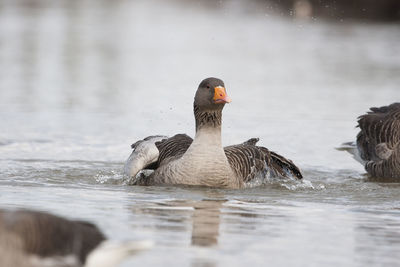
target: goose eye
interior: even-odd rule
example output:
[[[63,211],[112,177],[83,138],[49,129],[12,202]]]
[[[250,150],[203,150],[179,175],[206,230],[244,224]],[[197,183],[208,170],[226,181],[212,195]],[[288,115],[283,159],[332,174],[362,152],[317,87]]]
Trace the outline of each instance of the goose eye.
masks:
[[[210,89],[210,86],[205,87],[208,89]]]

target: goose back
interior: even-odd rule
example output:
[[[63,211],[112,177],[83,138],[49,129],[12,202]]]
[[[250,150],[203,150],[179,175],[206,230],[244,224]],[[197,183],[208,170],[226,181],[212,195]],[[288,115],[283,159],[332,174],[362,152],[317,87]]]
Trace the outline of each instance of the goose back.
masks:
[[[384,177],[389,178],[400,177],[400,122],[400,103],[394,103],[388,106],[376,107],[371,108],[367,114],[363,115],[358,118],[358,127],[361,129],[357,136],[357,145],[361,158],[367,162],[365,166],[366,170],[373,176],[378,177]]]
[[[20,243],[24,252],[42,257],[75,255],[79,259],[81,263],[84,263],[88,254],[106,238],[103,235],[96,226],[88,222],[82,221],[72,221],[50,214],[41,212],[26,210],[18,210],[14,211],[6,210],[0,210],[0,232],[6,232],[9,236],[13,236],[16,241]]]

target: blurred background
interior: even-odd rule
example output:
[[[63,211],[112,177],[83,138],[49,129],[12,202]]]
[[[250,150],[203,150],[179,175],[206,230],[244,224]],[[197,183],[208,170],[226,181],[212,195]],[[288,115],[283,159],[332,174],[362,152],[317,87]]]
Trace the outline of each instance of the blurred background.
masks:
[[[319,165],[358,166],[331,149],[336,145],[354,138],[356,118],[371,106],[383,105],[395,101],[398,94],[400,79],[400,3],[393,0],[374,1],[370,0],[335,1],[319,0],[252,0],[196,1],[64,0],[0,0],[0,113],[3,129],[0,133],[0,143],[9,144],[21,140],[25,145],[8,151],[6,156],[51,158],[56,154],[62,158],[74,158],[122,161],[128,155],[130,143],[149,134],[174,134],[178,132],[193,134],[192,99],[199,82],[209,76],[219,77],[225,81],[228,92],[235,101],[224,110],[225,143],[239,142],[252,136],[260,136],[266,146],[284,153],[290,153],[292,158],[304,164]],[[328,162],[319,159],[331,157]]]
[[[172,0],[0,0],[0,206],[4,208],[25,207],[47,211],[68,217],[92,221],[112,239],[148,239],[156,242],[155,248],[132,261],[139,266],[165,266],[171,264],[182,266],[265,266],[266,256],[272,266],[399,266],[399,184],[366,183],[362,166],[345,153],[333,149],[343,142],[355,140],[357,117],[372,107],[400,101],[400,0],[236,0],[204,1]],[[130,187],[123,184],[122,167],[131,151],[130,144],[149,135],[185,133],[194,135],[193,96],[200,81],[211,76],[222,78],[233,101],[223,109],[223,144],[241,143],[251,137],[260,137],[260,144],[291,159],[302,169],[305,179],[300,183],[273,183],[263,188],[238,191],[191,189],[168,187]]]

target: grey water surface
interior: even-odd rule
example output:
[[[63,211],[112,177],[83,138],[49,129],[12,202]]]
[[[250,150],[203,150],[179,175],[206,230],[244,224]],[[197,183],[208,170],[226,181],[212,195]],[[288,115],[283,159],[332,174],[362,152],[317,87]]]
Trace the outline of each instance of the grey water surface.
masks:
[[[350,155],[333,149],[343,142],[354,140],[357,133],[356,118],[372,106],[384,105],[400,100],[400,28],[398,24],[373,24],[357,21],[298,20],[272,13],[263,1],[111,1],[11,1],[0,0],[0,208],[30,208],[47,211],[70,218],[86,219],[97,224],[109,238],[119,240],[153,240],[154,248],[125,261],[124,266],[400,266],[400,183],[371,182],[361,166]],[[303,170],[304,182],[272,182],[262,187],[242,190],[229,190],[183,187],[138,187],[125,185],[122,176],[123,162],[130,155],[130,143],[152,134],[172,135],[178,133],[194,134],[192,107],[194,93],[200,81],[210,75],[223,79],[232,101],[223,111],[223,143],[228,145],[259,136],[261,144],[293,160]]]

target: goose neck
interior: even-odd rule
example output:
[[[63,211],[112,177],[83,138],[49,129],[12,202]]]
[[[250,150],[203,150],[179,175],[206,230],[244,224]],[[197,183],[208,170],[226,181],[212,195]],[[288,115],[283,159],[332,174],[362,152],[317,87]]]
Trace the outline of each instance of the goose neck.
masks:
[[[194,113],[196,125],[196,133],[202,130],[207,129],[207,132],[213,132],[213,130],[216,134],[217,132],[221,133],[222,115],[222,109],[208,110],[203,110],[194,105]]]

